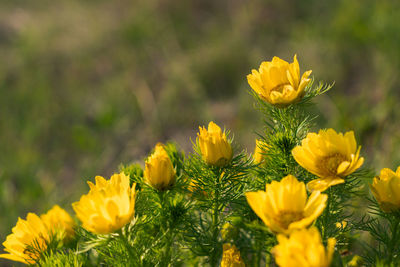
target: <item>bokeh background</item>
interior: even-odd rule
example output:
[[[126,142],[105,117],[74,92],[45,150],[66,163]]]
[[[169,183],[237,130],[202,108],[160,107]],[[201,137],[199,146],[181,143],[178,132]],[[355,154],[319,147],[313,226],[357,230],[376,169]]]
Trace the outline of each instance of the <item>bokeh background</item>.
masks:
[[[223,0],[179,1],[157,0],[93,0],[79,1],[75,0],[41,1],[1,0],[0,8],[0,242],[4,240],[19,216],[25,218],[27,211],[42,213],[56,203],[71,211],[70,203],[77,200],[87,189],[85,182],[97,175],[108,176],[118,169],[120,163],[141,162],[156,143],[173,140],[188,153],[199,125],[205,125],[211,120],[232,130],[239,147],[253,152],[255,133],[262,130],[262,117],[255,109],[245,76],[264,60],[269,60],[275,55],[291,61],[294,54],[298,55],[302,72],[311,68],[316,80],[336,84],[329,93],[316,99],[319,112],[318,127],[331,127],[341,131],[354,130],[368,164],[377,170],[383,167],[396,168],[400,163],[400,74],[400,2],[396,0],[342,0],[322,1]],[[0,259],[0,265],[11,264]]]

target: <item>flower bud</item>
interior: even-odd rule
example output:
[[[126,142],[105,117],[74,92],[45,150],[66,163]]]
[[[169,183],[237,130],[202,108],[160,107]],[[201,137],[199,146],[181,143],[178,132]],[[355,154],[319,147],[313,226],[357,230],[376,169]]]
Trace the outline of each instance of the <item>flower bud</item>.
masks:
[[[232,149],[230,144],[227,139],[225,132],[222,132],[220,127],[213,122],[210,122],[208,126],[208,130],[203,127],[199,127],[198,140],[203,160],[210,165],[217,166],[221,167],[227,165],[231,161],[232,157]]]
[[[165,149],[164,148],[163,144],[159,143],[155,146],[155,150],[151,156],[146,160],[145,165],[144,178],[146,183],[150,185],[154,188],[161,191],[165,190],[172,186],[175,182],[176,173],[171,161]]]
[[[399,166],[396,172],[394,172],[387,168],[382,169],[379,176],[376,176],[373,181],[372,185],[370,185],[371,190],[374,196],[379,203],[381,208],[385,212],[390,212],[395,211],[400,209],[400,168]]]
[[[267,145],[264,141],[257,139],[256,142],[256,146],[254,152],[253,159],[254,157],[254,163],[259,164],[265,162],[265,159],[266,155],[264,155],[268,152],[268,148]]]
[[[227,243],[223,245],[223,254],[221,262],[221,267],[244,267],[245,265],[240,255],[240,252],[235,245],[232,245]]]

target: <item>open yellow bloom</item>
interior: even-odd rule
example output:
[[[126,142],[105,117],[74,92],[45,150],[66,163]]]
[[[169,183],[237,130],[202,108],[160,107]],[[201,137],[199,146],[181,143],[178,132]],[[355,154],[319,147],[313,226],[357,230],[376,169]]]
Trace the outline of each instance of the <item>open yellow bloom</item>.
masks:
[[[230,144],[227,139],[225,132],[222,132],[221,128],[213,122],[210,122],[208,126],[208,130],[203,127],[199,127],[198,140],[203,160],[209,165],[218,166],[225,166],[231,161],[232,157],[232,149]]]
[[[109,181],[100,176],[95,176],[96,184],[89,182],[90,190],[88,194],[81,197],[79,201],[72,204],[74,210],[77,216],[82,223],[82,227],[91,232],[98,234],[108,234],[120,229],[131,221],[134,215],[135,199],[136,192],[135,189],[136,183],[130,188],[129,179],[124,173],[114,174]]]
[[[323,191],[332,186],[346,182],[343,178],[357,170],[364,163],[364,158],[360,156],[360,145],[357,149],[357,146],[353,131],[346,132],[345,134],[339,133],[332,129],[328,129],[326,130],[320,130],[319,133],[309,133],[306,138],[302,140],[301,146],[297,146],[292,150],[292,154],[296,161],[305,169],[319,177],[319,178],[312,181],[307,184],[308,190],[316,190]]]
[[[245,265],[240,255],[240,252],[235,245],[225,244],[223,246],[223,254],[221,264],[220,266],[223,267],[245,267]]]
[[[162,144],[158,143],[155,148],[154,153],[146,160],[145,165],[144,178],[146,183],[150,185],[158,190],[162,191],[170,187],[175,183],[175,179],[176,173],[171,161],[169,157]]]
[[[48,230],[45,224],[36,214],[32,213],[28,213],[26,220],[19,218],[18,219],[16,226],[12,228],[12,234],[8,235],[5,242],[3,243],[4,249],[9,254],[0,254],[0,258],[3,258],[28,264],[33,264],[39,257],[38,253],[43,251],[47,249],[47,244],[50,239]],[[29,247],[34,248],[29,250]]]
[[[252,74],[247,75],[248,82],[252,89],[264,100],[271,104],[278,106],[283,107],[300,100],[305,94],[304,89],[311,79],[309,77],[312,71],[311,70],[307,71],[300,77],[300,70],[296,54],[292,63],[289,63],[277,57],[273,57],[272,61],[266,61],[261,63],[258,71],[254,69],[252,70]]]
[[[289,237],[282,235],[278,235],[278,244],[273,249],[273,253],[275,256],[276,263],[281,267],[329,267],[331,263],[336,242],[335,238],[329,238],[327,249],[323,246],[320,234],[317,228],[312,227],[309,229],[302,229],[291,233]]]
[[[265,160],[266,155],[265,154],[268,150],[268,148],[266,146],[265,142],[264,142],[261,140],[256,140],[256,145],[253,158],[254,158],[254,163],[258,164],[264,162]]]
[[[50,234],[55,234],[59,240],[63,240],[63,239],[67,240],[71,239],[74,235],[74,229],[75,223],[71,216],[63,209],[57,205],[54,205],[46,214],[42,214],[40,217],[48,229]]]
[[[299,182],[294,176],[288,175],[279,182],[275,181],[266,185],[266,191],[250,192],[246,193],[246,197],[249,204],[253,210],[273,232],[288,234],[294,230],[308,227],[316,218],[320,216],[326,206],[327,196],[326,194],[322,194],[318,191],[313,191],[308,200],[305,185],[303,182]]]
[[[379,203],[381,208],[385,212],[390,212],[395,211],[400,209],[400,167],[397,167],[396,173],[391,170],[387,168],[382,169],[379,176],[376,176],[373,180],[373,182],[370,186],[372,192],[374,196]]]

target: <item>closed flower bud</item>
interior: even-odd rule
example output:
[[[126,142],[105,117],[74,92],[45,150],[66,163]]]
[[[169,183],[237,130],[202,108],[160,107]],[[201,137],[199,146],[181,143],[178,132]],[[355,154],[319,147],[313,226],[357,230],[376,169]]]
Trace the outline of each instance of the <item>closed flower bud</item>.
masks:
[[[254,159],[254,163],[259,164],[265,162],[265,159],[266,155],[264,155],[268,152],[268,148],[267,145],[264,141],[260,140],[256,140],[256,145],[253,157]]]
[[[198,140],[203,160],[208,164],[214,166],[219,166],[221,167],[227,165],[231,161],[232,157],[232,149],[230,144],[227,139],[225,132],[222,132],[220,127],[213,122],[210,122],[208,126],[208,130],[203,127],[199,127]]]
[[[385,212],[391,212],[396,211],[400,209],[400,167],[398,167],[396,173],[387,168],[382,169],[379,176],[376,176],[373,181],[372,185],[370,185],[371,190],[374,196],[379,203],[381,208]]]
[[[221,262],[221,267],[245,267],[245,265],[240,255],[240,252],[235,245],[225,244],[223,246],[223,254]]]
[[[155,150],[153,154],[149,156],[145,163],[145,167],[144,176],[145,182],[154,188],[161,191],[165,190],[171,187],[175,182],[176,173],[171,161],[164,147],[161,143],[158,143],[155,148]]]
[[[311,74],[312,70],[306,71],[300,78],[300,73],[299,64],[295,55],[292,63],[289,63],[275,56],[272,61],[264,62],[261,64],[258,71],[253,69],[251,74],[247,76],[248,83],[255,92],[264,100],[273,105],[280,107],[284,107],[292,103],[298,102],[305,94],[304,89],[310,81],[309,75]]]

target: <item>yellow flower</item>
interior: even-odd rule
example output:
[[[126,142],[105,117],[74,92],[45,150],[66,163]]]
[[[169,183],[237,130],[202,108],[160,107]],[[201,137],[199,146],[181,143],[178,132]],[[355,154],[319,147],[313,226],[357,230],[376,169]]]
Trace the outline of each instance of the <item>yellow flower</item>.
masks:
[[[381,208],[385,212],[390,212],[395,211],[400,209],[400,167],[397,167],[396,173],[391,170],[387,168],[382,169],[379,176],[376,176],[373,180],[373,182],[370,186],[372,192],[374,196],[379,203]]]
[[[33,264],[38,259],[40,255],[38,253],[46,250],[49,239],[49,234],[45,224],[36,214],[32,213],[28,213],[26,220],[19,218],[18,219],[16,226],[12,228],[12,234],[8,235],[5,242],[2,244],[5,248],[4,250],[10,254],[0,254],[0,258],[3,258],[28,264]]]
[[[266,155],[265,155],[268,150],[266,143],[261,140],[256,140],[256,145],[253,158],[254,158],[254,163],[258,164],[264,162],[265,160]]]
[[[283,60],[278,57],[274,57],[271,61],[262,62],[259,68],[259,71],[253,69],[251,74],[247,75],[248,82],[251,87],[261,98],[269,103],[280,107],[284,107],[292,103],[299,101],[305,94],[304,90],[311,79],[309,77],[312,71],[306,71],[300,79],[300,70],[296,54],[292,63],[289,63]]]
[[[63,209],[58,206],[59,205],[54,205],[47,213],[40,216],[41,219],[44,223],[51,234],[55,234],[59,240],[63,240],[63,239],[67,240],[71,239],[74,235],[74,229],[75,223],[71,216]]]
[[[208,130],[203,127],[199,127],[198,140],[203,160],[209,165],[218,166],[224,166],[228,164],[232,158],[232,149],[230,144],[227,139],[225,132],[222,132],[220,127],[213,122],[210,122],[208,126]]]
[[[240,251],[237,249],[235,245],[225,244],[223,246],[223,254],[221,264],[220,266],[223,267],[245,267],[245,265],[240,255]]]
[[[316,190],[323,191],[332,186],[346,182],[343,178],[352,173],[362,165],[364,161],[364,157],[360,157],[360,145],[357,149],[357,146],[353,131],[347,132],[345,134],[339,133],[332,129],[327,130],[320,130],[318,134],[314,133],[309,133],[306,138],[302,140],[301,146],[297,146],[292,150],[292,154],[296,161],[305,169],[319,177],[319,178],[312,181],[307,184],[308,190]]]
[[[146,160],[145,165],[144,178],[146,183],[157,189],[161,191],[165,190],[170,187],[175,183],[175,179],[176,173],[173,166],[171,161],[162,143],[158,143],[155,148],[154,153]]]
[[[335,238],[329,238],[327,249],[323,246],[320,234],[315,226],[308,229],[302,229],[291,233],[289,237],[282,235],[278,235],[278,244],[273,249],[273,253],[275,256],[276,263],[281,267],[326,267],[330,266],[336,242]]]
[[[74,210],[77,216],[82,223],[82,227],[91,232],[98,234],[106,234],[114,232],[120,229],[131,221],[134,215],[135,199],[136,192],[135,189],[136,183],[130,188],[129,179],[123,172],[119,174],[114,174],[109,181],[100,176],[96,176],[96,185],[89,181],[90,190],[88,194],[81,197],[79,201],[72,204]]]
[[[326,206],[327,196],[326,194],[322,194],[318,191],[313,191],[308,200],[305,185],[303,182],[299,182],[294,176],[288,175],[279,182],[275,181],[266,185],[266,191],[250,192],[246,193],[246,197],[249,204],[253,210],[273,232],[288,234],[294,230],[308,227],[316,218],[320,216]]]

